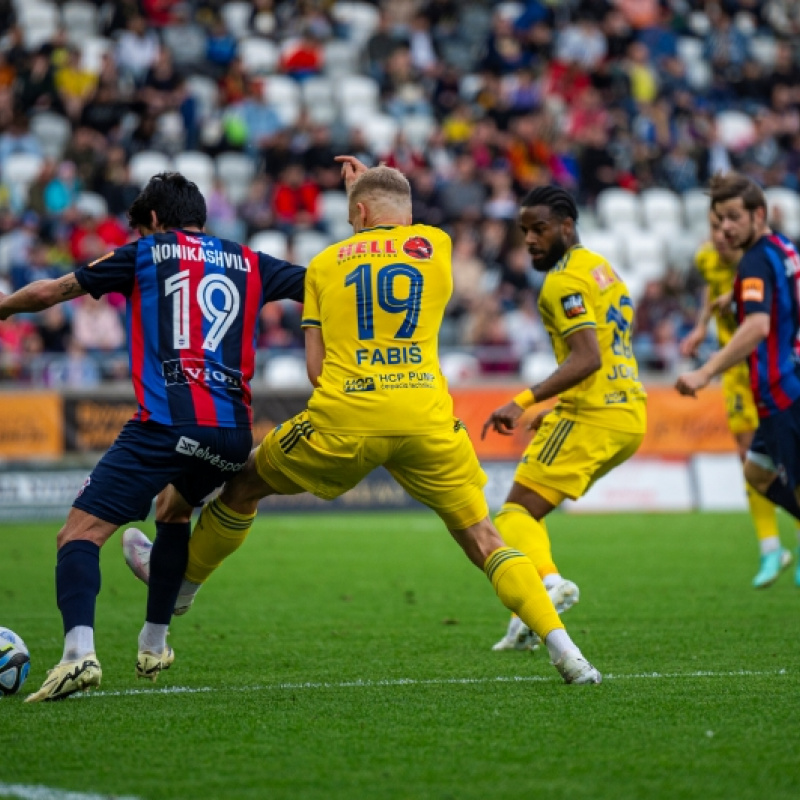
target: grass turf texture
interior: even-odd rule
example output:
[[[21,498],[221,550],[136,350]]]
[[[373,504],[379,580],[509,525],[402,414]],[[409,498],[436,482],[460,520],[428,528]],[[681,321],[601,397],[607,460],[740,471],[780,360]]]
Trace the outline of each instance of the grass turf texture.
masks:
[[[427,514],[260,516],[247,544],[208,582],[190,613],[172,625],[176,664],[153,685],[133,679],[137,636],[143,616],[145,589],[126,571],[116,536],[104,549],[96,636],[104,677],[100,692],[54,704],[22,704],[61,655],[61,633],[52,584],[56,525],[9,524],[0,528],[0,623],[17,631],[31,648],[33,668],[21,695],[0,700],[0,784],[29,784],[142,798],[301,798],[307,800],[431,798],[455,800],[541,796],[619,800],[647,798],[756,799],[800,798],[798,699],[800,695],[800,592],[789,573],[766,592],[748,587],[758,560],[748,517],[738,514],[555,516],[550,526],[559,567],[582,588],[581,603],[564,616],[569,631],[607,679],[599,688],[563,685],[543,653],[492,653],[489,648],[503,633],[508,618],[484,576],[467,562],[435,517]],[[793,546],[794,533],[783,519],[784,542]],[[208,692],[161,693],[172,686]]]

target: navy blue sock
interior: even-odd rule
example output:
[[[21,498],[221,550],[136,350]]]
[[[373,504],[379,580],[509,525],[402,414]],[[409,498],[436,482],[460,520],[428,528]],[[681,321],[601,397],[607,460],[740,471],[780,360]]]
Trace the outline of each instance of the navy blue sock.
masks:
[[[191,535],[191,522],[181,523],[156,522],[156,535],[151,553],[146,622],[158,624],[169,624],[187,565],[189,540]]]
[[[94,627],[96,599],[101,587],[101,579],[99,559],[100,547],[92,542],[84,540],[73,540],[61,547],[57,553],[56,578],[57,605],[62,615],[65,636],[68,631],[77,626]]]
[[[765,496],[774,503],[784,509],[796,519],[800,521],[800,506],[794,493],[789,487],[783,484],[780,478],[776,477],[769,486]]]

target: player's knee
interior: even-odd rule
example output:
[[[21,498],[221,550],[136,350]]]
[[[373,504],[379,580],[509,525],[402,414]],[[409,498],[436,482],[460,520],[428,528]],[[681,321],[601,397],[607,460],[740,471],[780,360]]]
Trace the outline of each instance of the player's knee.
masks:
[[[765,495],[770,485],[775,478],[776,474],[774,471],[770,471],[748,459],[744,464],[744,476],[746,481],[756,492]]]
[[[489,555],[506,544],[488,517],[462,530],[455,530],[451,529],[451,533],[462,548],[467,556],[478,568],[482,569]]]
[[[234,477],[226,483],[221,493],[220,498],[223,503],[238,513],[252,513],[260,499],[275,492],[264,481],[259,474],[256,467],[255,460],[251,457],[244,468]]]

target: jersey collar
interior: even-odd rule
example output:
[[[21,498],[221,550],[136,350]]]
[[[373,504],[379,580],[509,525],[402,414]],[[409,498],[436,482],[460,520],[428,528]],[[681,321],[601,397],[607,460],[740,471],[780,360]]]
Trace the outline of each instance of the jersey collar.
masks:
[[[369,228],[365,228],[360,231],[359,230],[359,234],[372,231],[379,230],[391,230],[400,226],[396,225],[378,225]]]

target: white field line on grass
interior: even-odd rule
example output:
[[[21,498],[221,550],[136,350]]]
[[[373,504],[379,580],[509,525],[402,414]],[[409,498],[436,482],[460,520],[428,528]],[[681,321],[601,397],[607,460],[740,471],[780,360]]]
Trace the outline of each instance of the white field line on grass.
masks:
[[[7,784],[0,782],[0,795],[4,797],[16,798],[20,800],[112,800],[138,800],[137,797],[78,792],[58,789],[40,785]]]
[[[391,679],[360,679],[356,681],[285,683],[220,688],[175,686],[147,689],[132,689],[112,691],[95,691],[75,695],[69,699],[160,694],[194,694],[215,692],[226,693],[262,692],[286,690],[367,688],[445,685],[472,685],[506,683],[561,682],[556,676],[500,676],[491,678]],[[603,681],[634,680],[672,680],[706,678],[757,677],[790,674],[786,669],[764,671],[742,670],[717,672],[713,671],[696,671],[688,673],[660,673],[656,672],[615,675],[611,674],[603,675]]]

